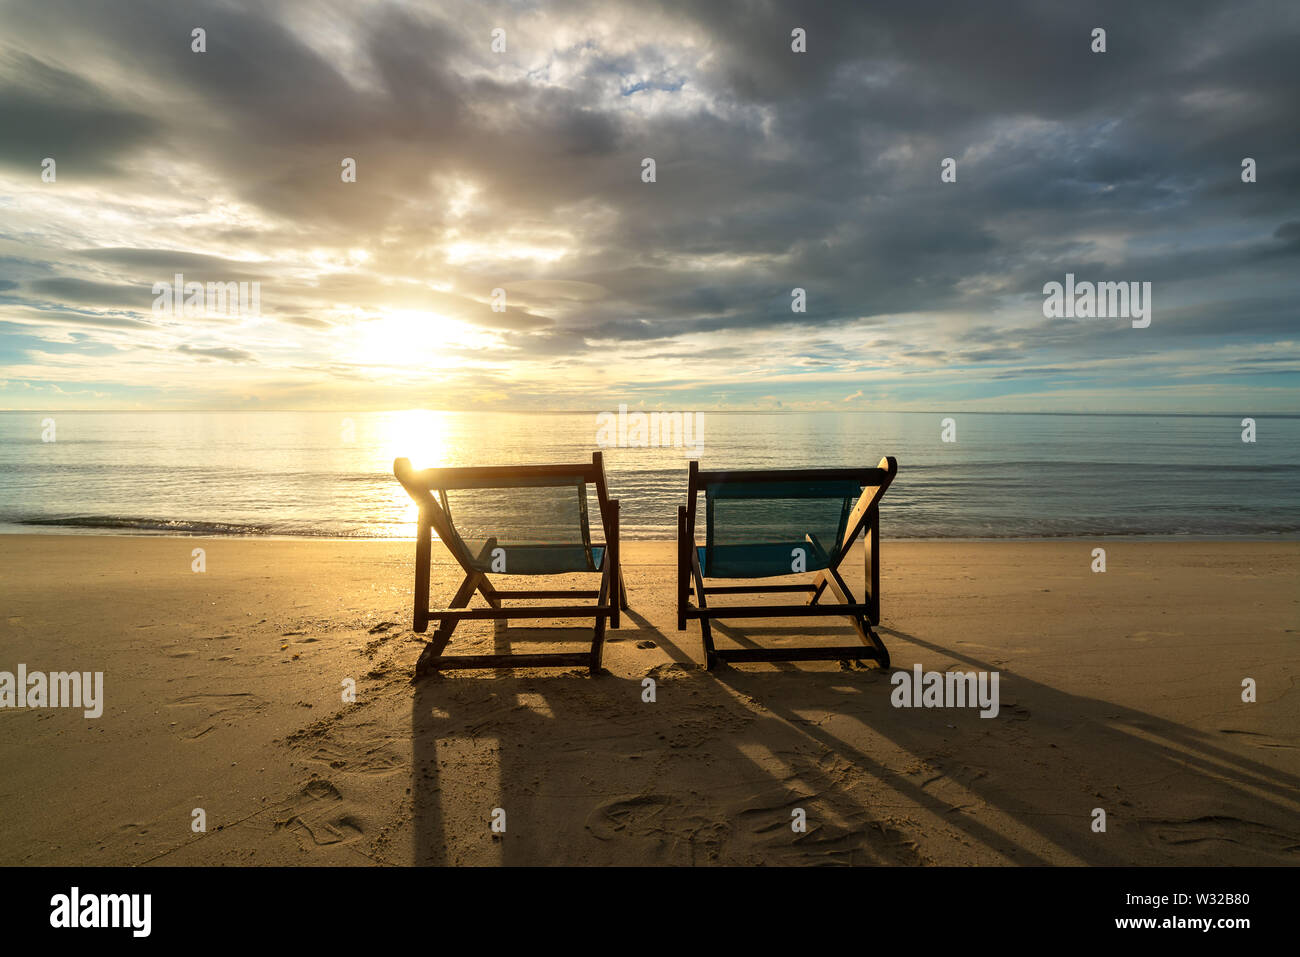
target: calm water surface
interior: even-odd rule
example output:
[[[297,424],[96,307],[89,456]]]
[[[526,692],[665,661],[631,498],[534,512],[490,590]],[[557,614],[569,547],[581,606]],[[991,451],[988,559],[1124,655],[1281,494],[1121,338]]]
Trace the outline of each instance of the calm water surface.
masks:
[[[676,506],[684,500],[688,457],[697,456],[703,469],[873,465],[886,453],[898,457],[900,474],[884,500],[881,531],[894,538],[1019,538],[1118,535],[1181,536],[1294,536],[1300,529],[1300,417],[1259,417],[1255,444],[1241,442],[1241,417],[955,414],[957,442],[942,443],[940,413],[704,413],[701,448],[607,448],[604,456],[612,494],[621,499],[625,537],[668,538],[675,534]],[[390,473],[393,457],[408,456],[416,467],[584,461],[598,446],[596,413],[407,412],[348,414],[287,412],[53,413],[56,442],[42,441],[44,413],[0,413],[0,530],[348,537],[411,537],[416,510]]]

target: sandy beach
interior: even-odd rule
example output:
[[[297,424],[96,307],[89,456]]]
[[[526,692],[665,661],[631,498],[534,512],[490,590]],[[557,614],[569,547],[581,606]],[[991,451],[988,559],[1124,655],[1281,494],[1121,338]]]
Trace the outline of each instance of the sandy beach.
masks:
[[[71,709],[0,709],[0,864],[398,864],[1288,864],[1300,862],[1300,548],[1295,542],[1106,542],[1107,572],[1090,572],[1092,542],[883,543],[883,634],[897,670],[998,671],[1000,712],[893,707],[889,672],[827,663],[702,668],[698,625],[676,631],[671,543],[626,543],[624,558],[631,612],[608,639],[602,676],[575,671],[455,672],[412,684],[409,678],[423,639],[410,631],[412,543],[38,535],[0,536],[0,575],[4,591],[0,669],[103,671],[105,706],[98,720]],[[850,627],[795,619],[720,627],[720,643],[817,636],[842,644]],[[531,627],[467,623],[448,651],[524,650]],[[460,578],[455,565],[435,564],[433,594],[446,597]],[[544,628],[530,636],[551,646],[584,630]],[[1242,679],[1256,680],[1257,701],[1242,702]],[[492,833],[491,815],[503,808],[507,832]],[[1106,832],[1092,830],[1094,808],[1106,810]],[[791,831],[794,810],[806,812],[806,833]],[[192,571],[194,548],[205,550],[206,572]],[[643,702],[644,678],[654,678],[655,702]],[[850,582],[861,582],[861,556],[852,557]],[[356,682],[355,704],[341,697],[348,678]],[[201,807],[207,831],[193,830]]]

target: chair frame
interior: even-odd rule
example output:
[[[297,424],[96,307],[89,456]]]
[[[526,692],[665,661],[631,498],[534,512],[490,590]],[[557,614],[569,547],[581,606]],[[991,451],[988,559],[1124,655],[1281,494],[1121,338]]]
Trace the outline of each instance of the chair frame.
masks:
[[[697,461],[690,461],[687,504],[678,508],[678,537],[677,630],[686,630],[688,620],[699,620],[707,669],[712,670],[718,662],[776,662],[854,659],[875,660],[883,670],[890,667],[889,653],[873,627],[880,624],[879,565],[879,502],[897,474],[897,459],[886,455],[875,468],[724,471],[700,471]],[[863,490],[848,517],[842,540],[831,551],[828,567],[817,572],[810,584],[706,585],[695,539],[697,500],[707,485],[720,482],[789,482],[855,479]],[[771,648],[718,649],[714,645],[710,622],[718,619],[793,617],[807,616],[846,616],[855,628],[862,645]],[[859,603],[839,570],[859,534],[865,530],[865,600]],[[805,604],[708,605],[708,596],[718,594],[806,593]],[[828,590],[838,600],[837,604],[818,603]],[[824,548],[811,534],[807,539],[815,548]]]
[[[420,507],[416,541],[413,630],[423,634],[432,620],[437,625],[416,664],[415,677],[442,670],[461,669],[586,666],[594,676],[600,669],[606,626],[619,628],[620,611],[628,608],[620,561],[619,500],[609,498],[601,451],[593,452],[591,464],[469,467],[414,470],[405,457],[394,460],[394,475]],[[527,480],[579,478],[596,489],[605,541],[599,589],[505,589],[494,586],[463,543],[451,519],[433,493],[433,489],[522,488],[540,484]],[[589,651],[524,654],[443,655],[457,625],[464,620],[489,620],[577,618],[594,618],[592,643]],[[430,608],[431,537],[434,529],[466,574],[447,607]],[[529,604],[505,607],[504,600],[571,601],[562,605]],[[468,608],[476,592],[488,603],[488,608]],[[495,546],[495,539],[488,539],[478,561]],[[571,603],[576,599],[596,599],[593,604]]]

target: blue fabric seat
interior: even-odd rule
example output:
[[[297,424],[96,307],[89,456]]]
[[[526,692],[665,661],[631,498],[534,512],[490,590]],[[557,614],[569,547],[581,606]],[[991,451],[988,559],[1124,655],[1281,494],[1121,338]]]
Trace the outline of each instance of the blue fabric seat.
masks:
[[[706,544],[697,550],[704,577],[737,578],[771,577],[796,573],[796,561],[802,557],[802,571],[817,571],[826,568],[845,531],[849,514],[861,490],[857,481],[825,481],[711,482],[703,485],[706,501]]]
[[[473,566],[484,572],[496,571],[501,574],[516,575],[548,575],[602,570],[605,545],[591,545],[589,551],[581,545],[562,545],[534,544],[530,545],[502,545],[504,562],[494,569],[493,558],[490,554],[472,562]]]
[[[828,567],[829,559],[824,550],[816,548],[807,542],[790,541],[785,543],[767,543],[751,545],[714,545],[711,555],[707,546],[697,546],[698,556],[705,578],[745,578],[768,577],[796,574],[794,550],[802,549],[804,553],[804,571],[815,571]]]
[[[499,489],[438,490],[451,527],[471,566],[483,572],[513,575],[546,575],[601,571],[605,547],[591,543],[586,482],[570,478],[517,488]]]

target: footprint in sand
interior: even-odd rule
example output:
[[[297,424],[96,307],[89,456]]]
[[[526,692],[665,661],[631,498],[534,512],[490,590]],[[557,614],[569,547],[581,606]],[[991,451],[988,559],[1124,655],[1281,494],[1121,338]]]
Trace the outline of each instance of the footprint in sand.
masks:
[[[202,737],[220,726],[233,726],[248,714],[263,710],[268,703],[263,699],[250,693],[232,693],[228,694],[198,693],[177,698],[167,703],[167,707],[174,710],[173,730],[183,738],[193,740]]]
[[[657,664],[646,671],[645,676],[653,678],[657,681],[690,675],[692,669],[679,662]]]
[[[1165,846],[1216,856],[1222,853],[1222,844],[1232,845],[1249,852],[1253,859],[1265,856],[1279,863],[1294,863],[1300,859],[1300,832],[1285,832],[1266,824],[1226,815],[1207,815],[1191,819],[1143,820],[1138,823],[1147,837]],[[1252,860],[1263,864],[1263,860]]]
[[[341,771],[371,775],[388,775],[407,772],[407,759],[395,748],[393,739],[369,736],[362,733],[352,734],[345,730],[332,732],[322,737],[310,751],[308,759]]]
[[[667,795],[645,794],[609,800],[596,807],[589,815],[586,821],[586,828],[599,840],[612,840],[622,837],[665,833],[664,811],[674,804],[674,799]]]
[[[293,833],[305,850],[351,843],[364,836],[364,827],[360,818],[350,812],[350,808],[337,788],[328,779],[314,778],[303,786],[282,815],[273,822],[276,830],[284,830]]]

